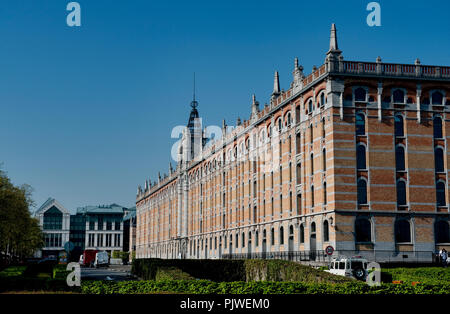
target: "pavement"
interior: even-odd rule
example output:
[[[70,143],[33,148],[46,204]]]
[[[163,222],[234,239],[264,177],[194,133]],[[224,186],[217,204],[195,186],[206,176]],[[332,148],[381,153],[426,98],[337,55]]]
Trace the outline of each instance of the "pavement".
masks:
[[[106,280],[117,281],[136,280],[131,274],[131,265],[110,265],[109,267],[93,268],[87,268],[81,267],[81,279],[88,280]]]

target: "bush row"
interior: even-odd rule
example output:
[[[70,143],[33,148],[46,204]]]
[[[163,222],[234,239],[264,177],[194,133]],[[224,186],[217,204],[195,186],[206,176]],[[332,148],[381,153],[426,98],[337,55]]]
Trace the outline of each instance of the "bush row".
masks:
[[[154,259],[138,259],[133,261],[132,268],[133,274],[145,280],[155,280],[159,269],[164,268],[175,268],[197,279],[205,279],[219,282],[223,281],[227,282],[236,281],[298,281],[315,283],[320,282],[339,283],[353,281],[352,279],[338,276],[297,263],[288,261],[278,260],[182,260],[176,259],[172,260]],[[170,278],[173,279],[184,279],[182,278]]]
[[[39,278],[12,277],[11,277],[0,278],[0,292],[9,291],[78,291],[81,290],[74,287],[68,287],[65,279]]]
[[[343,283],[339,284],[319,283],[289,282],[271,282],[267,281],[253,282],[216,282],[205,280],[170,280],[154,281],[151,280],[147,281],[126,281],[118,282],[96,281],[88,281],[82,282],[81,292],[88,294],[137,294],[160,293],[212,294],[450,294],[450,285],[406,285],[384,284],[372,287],[360,282]]]
[[[418,268],[386,268],[382,269],[382,277],[389,277],[390,281],[395,280],[403,281],[405,283],[410,284],[413,282],[419,282],[425,284],[443,284],[450,283],[450,268],[436,267],[420,267]]]

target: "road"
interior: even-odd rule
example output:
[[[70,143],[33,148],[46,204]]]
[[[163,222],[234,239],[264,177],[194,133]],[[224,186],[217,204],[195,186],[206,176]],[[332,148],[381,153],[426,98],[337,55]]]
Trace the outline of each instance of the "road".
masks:
[[[98,268],[81,268],[81,279],[88,280],[109,280],[116,281],[135,280],[131,275],[131,265],[111,265],[107,269],[106,267]]]

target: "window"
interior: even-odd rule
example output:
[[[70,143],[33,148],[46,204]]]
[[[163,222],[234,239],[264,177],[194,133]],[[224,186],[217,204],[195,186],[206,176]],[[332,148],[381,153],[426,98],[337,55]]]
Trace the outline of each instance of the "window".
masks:
[[[355,222],[355,241],[361,243],[367,242],[371,242],[371,224],[369,219],[365,218],[357,218]]]
[[[301,214],[302,199],[302,195],[301,194],[297,194],[297,213],[298,215]]]
[[[357,113],[356,116],[356,121],[355,119],[356,127],[356,135],[365,135],[365,115],[361,113]]]
[[[312,222],[311,225],[311,233],[310,231],[311,234],[316,232],[316,227],[315,222]]]
[[[323,202],[325,206],[327,203],[327,185],[325,181],[323,184]]]
[[[439,181],[436,185],[436,198],[437,206],[446,206],[446,202],[445,187],[445,183],[441,181]]]
[[[271,232],[271,245],[274,245],[275,243],[274,229],[272,227]]]
[[[403,116],[399,115],[397,115],[394,117],[394,121],[395,135],[397,137],[403,137],[404,135],[404,127]]]
[[[393,93],[393,102],[395,103],[399,103],[401,104],[405,103],[405,95],[404,91],[400,89],[396,89]]]
[[[324,148],[322,152],[323,154],[322,153],[323,157],[322,156],[323,163],[323,171],[326,171],[326,149]]]
[[[325,125],[325,118],[323,118],[322,121],[322,137],[324,140],[326,136]]]
[[[327,220],[326,219],[323,223],[323,238],[324,242],[328,242],[329,240],[329,224]]]
[[[405,169],[405,151],[403,146],[397,145],[396,150],[396,171],[404,171]]]
[[[437,91],[434,91],[432,95],[432,100],[431,100],[433,105],[443,105],[443,94],[441,92]]]
[[[311,207],[314,207],[314,186],[311,186]]]
[[[366,101],[366,90],[364,88],[360,87],[355,90],[354,95],[355,101],[359,101],[364,102]]]
[[[406,182],[402,180],[398,180],[397,183],[397,205],[401,206],[405,206],[406,204]]]
[[[291,115],[289,112],[287,115],[287,121],[286,122],[287,126],[290,126],[292,121],[291,120]]]
[[[312,113],[313,109],[313,104],[312,100],[309,100],[308,105],[308,113]]]
[[[450,243],[450,234],[449,225],[448,221],[440,220],[435,223],[435,239],[436,243]]]
[[[284,228],[282,227],[280,227],[279,233],[280,231],[279,238],[280,245],[283,245],[284,243]]]
[[[397,220],[395,224],[395,241],[398,243],[410,243],[411,241],[411,237],[410,222],[407,220],[403,219],[401,220]]]
[[[301,163],[298,163],[296,168],[297,172],[296,174],[297,176],[297,184],[301,184]]]
[[[443,150],[441,147],[437,147],[436,149],[435,147],[435,171],[438,172],[444,172],[444,159]]]
[[[313,126],[311,123],[309,129],[310,127],[310,143],[313,144]]]
[[[362,144],[358,144],[357,149],[357,169],[361,170],[365,170],[366,168],[366,147]]]
[[[442,121],[441,117],[437,116],[435,116],[433,120],[433,124],[434,138],[438,138],[437,139],[443,138],[442,127]]]
[[[278,119],[278,131],[280,131],[281,133],[282,127],[282,119],[280,119],[282,118]]]
[[[367,204],[367,182],[365,179],[361,178],[359,178],[357,182],[357,203],[360,204]]]
[[[48,210],[44,213],[43,222],[43,229],[46,230],[58,230],[62,229],[63,213],[54,206]]]
[[[300,154],[301,152],[301,135],[302,134],[298,133],[296,135],[296,154]]]
[[[304,243],[305,242],[304,231],[304,226],[305,225],[301,224],[299,230],[299,239],[300,243]]]
[[[311,162],[311,176],[313,176],[314,172],[314,156],[311,152],[310,158]]]

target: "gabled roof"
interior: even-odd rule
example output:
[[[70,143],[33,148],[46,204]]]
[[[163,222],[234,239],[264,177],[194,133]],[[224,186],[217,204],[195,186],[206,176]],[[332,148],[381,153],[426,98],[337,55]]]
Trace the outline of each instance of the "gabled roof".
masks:
[[[59,210],[64,214],[70,214],[70,212],[63,206],[57,201],[53,198],[48,198],[40,207],[35,213],[35,215],[38,215],[45,212],[50,209],[50,208],[55,207]]]

